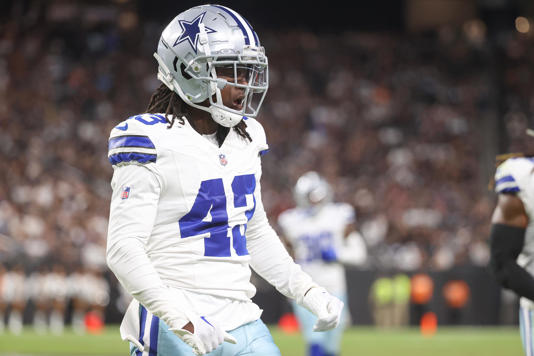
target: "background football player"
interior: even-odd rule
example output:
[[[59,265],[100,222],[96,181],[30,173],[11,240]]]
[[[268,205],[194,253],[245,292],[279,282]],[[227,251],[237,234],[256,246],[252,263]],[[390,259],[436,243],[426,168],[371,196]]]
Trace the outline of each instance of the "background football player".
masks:
[[[498,166],[495,175],[495,191],[498,195],[498,201],[493,213],[490,239],[491,245],[491,258],[490,265],[496,279],[503,287],[512,290],[520,296],[520,322],[521,336],[526,356],[534,356],[532,323],[534,307],[534,176],[534,159],[530,157],[513,157],[506,160]]]
[[[261,197],[261,156],[268,148],[263,127],[255,119],[268,87],[268,62],[257,35],[248,22],[235,11],[219,5],[204,5],[189,9],[172,20],[162,33],[155,56],[159,66],[158,78],[163,83],[151,98],[146,114],[132,117],[116,126],[110,134],[108,157],[114,168],[107,251],[107,263],[124,287],[134,298],[127,310],[121,326],[121,336],[131,342],[131,355],[174,355],[205,354],[217,349],[217,355],[280,355],[268,330],[260,319],[261,309],[249,299],[256,293],[250,281],[251,267],[286,296],[292,298],[318,316],[316,330],[329,330],[339,323],[343,303],[320,287],[293,261],[267,220]]]
[[[299,177],[294,189],[294,195],[297,207],[283,212],[278,219],[278,223],[282,230],[285,241],[289,246],[297,263],[318,283],[346,303],[347,299],[346,282],[343,264],[361,265],[365,262],[367,255],[367,249],[362,237],[355,229],[355,213],[353,207],[348,204],[332,202],[332,188],[317,172],[310,171]],[[309,356],[331,356],[339,354],[342,334],[349,321],[349,313],[346,307],[338,327],[324,333],[314,332],[314,325],[317,318],[307,310],[293,302],[292,306],[299,323],[300,329],[306,341]]]

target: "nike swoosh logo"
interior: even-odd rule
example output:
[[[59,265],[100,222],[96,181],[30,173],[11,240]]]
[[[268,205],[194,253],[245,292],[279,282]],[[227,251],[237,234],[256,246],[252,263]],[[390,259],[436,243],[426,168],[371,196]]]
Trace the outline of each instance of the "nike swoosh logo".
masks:
[[[128,129],[128,123],[125,123],[124,126],[116,126],[116,128],[120,130],[125,131]]]

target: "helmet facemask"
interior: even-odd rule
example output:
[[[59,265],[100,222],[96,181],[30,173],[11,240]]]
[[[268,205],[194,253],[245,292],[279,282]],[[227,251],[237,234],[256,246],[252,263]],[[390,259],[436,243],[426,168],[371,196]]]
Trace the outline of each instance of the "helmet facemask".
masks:
[[[266,94],[268,87],[268,61],[263,48],[259,44],[256,37],[255,45],[244,44],[242,38],[237,36],[236,25],[229,26],[219,9],[207,5],[199,8],[189,17],[204,18],[204,14],[196,15],[204,10],[215,11],[215,15],[207,17],[213,21],[206,25],[201,21],[198,25],[198,41],[192,49],[187,42],[174,41],[174,46],[170,45],[178,32],[177,27],[171,23],[163,33],[155,56],[159,64],[158,78],[181,97],[187,104],[201,110],[209,112],[214,120],[221,125],[227,127],[232,127],[239,123],[245,116],[253,118],[257,116]],[[243,91],[243,100],[239,105],[234,102],[224,106],[222,90],[228,86],[232,86]]]

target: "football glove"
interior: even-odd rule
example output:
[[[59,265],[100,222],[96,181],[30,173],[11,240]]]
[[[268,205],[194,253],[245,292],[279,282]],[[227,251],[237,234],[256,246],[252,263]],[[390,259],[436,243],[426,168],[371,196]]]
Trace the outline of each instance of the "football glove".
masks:
[[[302,299],[302,306],[318,317],[318,319],[313,328],[313,331],[326,331],[335,328],[339,323],[344,304],[342,301],[328,293],[323,287],[312,287]]]
[[[187,344],[192,347],[194,354],[200,356],[211,352],[214,350],[225,341],[236,344],[237,340],[231,335],[223,330],[215,324],[210,323],[204,316],[193,317],[191,321],[194,327],[194,334],[184,329],[170,329]]]
[[[321,250],[321,258],[323,261],[328,263],[335,262],[339,259],[338,258],[336,251],[333,247],[329,247]]]

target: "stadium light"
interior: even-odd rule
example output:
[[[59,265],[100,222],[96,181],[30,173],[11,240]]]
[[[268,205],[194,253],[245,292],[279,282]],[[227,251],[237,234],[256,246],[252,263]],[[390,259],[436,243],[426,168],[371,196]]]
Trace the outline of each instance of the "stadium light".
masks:
[[[529,20],[526,17],[520,16],[515,19],[515,27],[518,32],[523,33],[528,33],[530,30],[530,24]]]

